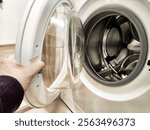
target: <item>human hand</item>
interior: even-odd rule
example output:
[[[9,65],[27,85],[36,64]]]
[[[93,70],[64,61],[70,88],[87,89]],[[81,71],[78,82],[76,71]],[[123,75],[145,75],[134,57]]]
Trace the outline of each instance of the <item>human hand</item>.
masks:
[[[34,61],[35,62],[29,63],[24,65],[18,64],[14,57],[15,56],[8,56],[10,57],[0,60],[0,75],[5,75],[10,76],[18,80],[22,86],[25,91],[29,86],[31,82],[35,75],[41,71],[44,66],[44,63],[42,61],[38,60]]]

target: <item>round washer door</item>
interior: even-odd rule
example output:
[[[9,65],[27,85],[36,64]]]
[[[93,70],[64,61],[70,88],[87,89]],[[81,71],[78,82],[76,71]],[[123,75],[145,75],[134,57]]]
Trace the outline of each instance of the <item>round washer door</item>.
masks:
[[[30,0],[27,6],[19,29],[17,42],[16,45],[16,58],[20,64],[25,64],[31,62],[37,59],[44,60],[45,66],[42,72],[35,77],[32,81],[31,85],[25,93],[25,99],[31,106],[36,107],[43,107],[53,102],[57,98],[60,93],[60,88],[66,88],[69,84],[77,82],[83,65],[82,65],[84,58],[84,42],[81,22],[77,14],[74,10],[72,2],[69,0]],[[67,82],[62,82],[65,80]]]
[[[99,96],[106,99],[114,101],[125,101],[133,99],[147,92],[150,88],[150,79],[149,81],[150,73],[150,56],[149,52],[150,46],[149,47],[150,33],[150,23],[149,25],[150,17],[150,11],[149,7],[150,3],[145,0],[132,0],[134,1],[128,0],[124,1],[120,0],[102,0],[98,1],[87,1],[83,6],[79,12],[81,20],[84,26],[84,30],[86,39],[86,54],[85,59],[84,68],[81,75],[81,79],[85,86],[94,93]]]

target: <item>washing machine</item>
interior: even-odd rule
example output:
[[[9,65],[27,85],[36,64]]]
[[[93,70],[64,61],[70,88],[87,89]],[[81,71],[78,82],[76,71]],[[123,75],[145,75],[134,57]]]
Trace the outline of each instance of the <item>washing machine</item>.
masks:
[[[50,104],[59,96],[72,112],[135,112],[150,112],[150,104],[149,100],[150,96],[150,79],[150,57],[149,53],[150,27],[150,4],[148,0],[128,0],[124,1],[120,0],[87,0],[83,5],[79,11],[77,11],[72,0],[30,0],[24,13],[22,21],[20,25],[16,46],[16,58],[19,63],[24,64],[31,62],[37,59],[39,59],[45,62],[45,68],[33,79],[31,84],[25,94],[25,100],[30,106],[38,108],[46,106]]]

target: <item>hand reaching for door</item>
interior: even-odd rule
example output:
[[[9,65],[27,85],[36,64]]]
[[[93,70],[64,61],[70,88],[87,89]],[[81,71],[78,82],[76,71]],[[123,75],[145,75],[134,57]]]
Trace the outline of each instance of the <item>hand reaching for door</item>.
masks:
[[[5,75],[10,76],[18,80],[22,86],[25,91],[29,86],[31,82],[35,75],[39,73],[42,69],[44,67],[44,63],[42,61],[38,60],[34,61],[31,63],[26,64],[24,65],[18,64],[14,57],[15,56],[9,56],[8,58],[2,59],[0,61],[0,75]]]

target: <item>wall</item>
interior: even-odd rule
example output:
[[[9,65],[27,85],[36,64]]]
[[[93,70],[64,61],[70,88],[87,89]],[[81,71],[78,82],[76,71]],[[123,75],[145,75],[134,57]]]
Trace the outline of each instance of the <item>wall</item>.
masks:
[[[0,5],[0,44],[4,44],[15,43],[18,27],[21,19],[21,17],[25,7],[28,0],[3,0],[3,4]]]
[[[1,5],[0,6],[0,44],[8,44],[15,43],[18,29],[22,14],[28,1],[29,0],[3,0],[3,4]],[[81,6],[86,0],[74,0],[75,2],[75,4],[77,8],[78,10]]]

